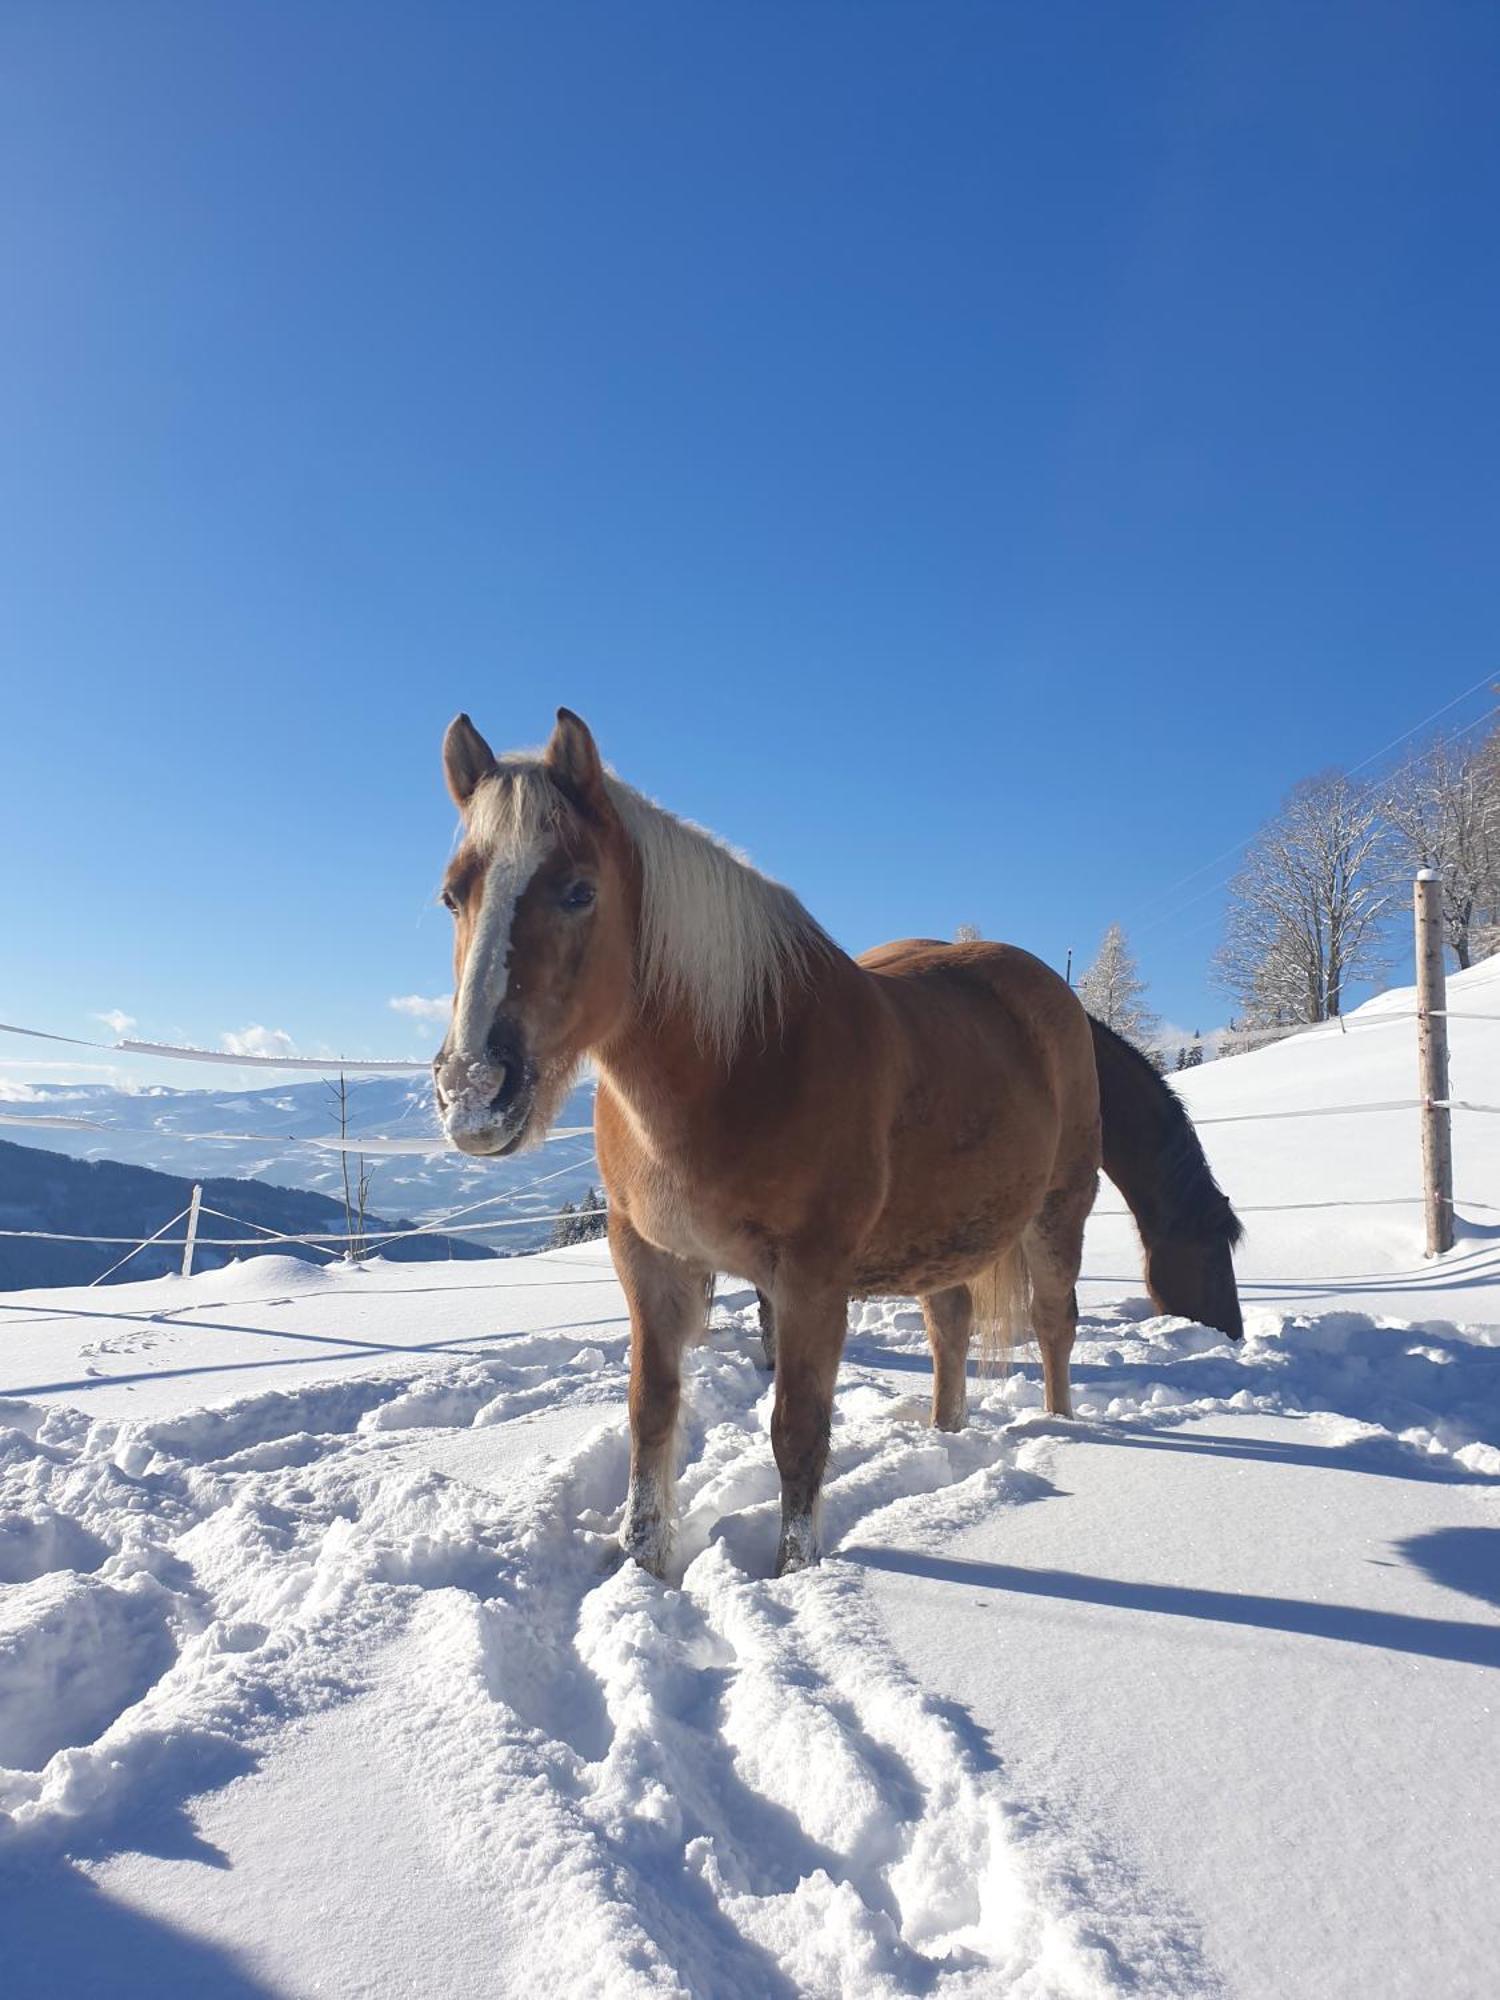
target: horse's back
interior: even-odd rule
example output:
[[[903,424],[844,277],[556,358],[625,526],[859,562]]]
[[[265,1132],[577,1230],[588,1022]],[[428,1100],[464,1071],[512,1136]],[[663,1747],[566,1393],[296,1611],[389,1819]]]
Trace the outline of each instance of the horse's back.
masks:
[[[859,966],[876,977],[901,1012],[918,1019],[926,1012],[975,1011],[987,1034],[1003,1033],[1008,1025],[1045,1056],[1049,1069],[1054,1063],[1093,1082],[1095,1074],[1092,1034],[1087,1015],[1067,983],[1039,958],[1019,947],[983,939],[956,943],[927,939],[904,939],[877,946],[859,958]]]

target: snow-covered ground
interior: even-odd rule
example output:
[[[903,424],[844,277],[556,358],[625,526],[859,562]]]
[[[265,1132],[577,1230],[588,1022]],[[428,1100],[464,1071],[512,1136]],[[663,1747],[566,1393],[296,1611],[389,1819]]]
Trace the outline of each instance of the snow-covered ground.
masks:
[[[1245,1348],[1150,1313],[1132,1239],[1105,1213],[1092,1226],[1073,1423],[1046,1420],[1032,1363],[974,1389],[974,1422],[956,1438],[926,1429],[929,1366],[918,1317],[906,1301],[856,1306],[838,1400],[822,1569],[771,1582],[777,1500],[751,1295],[727,1279],[689,1374],[677,1570],[666,1588],[612,1559],[626,1467],[624,1309],[601,1245],[501,1263],[330,1272],[267,1257],[186,1281],[0,1299],[0,1870],[7,1994],[808,1995],[1489,1995],[1499,1952],[1500,1290],[1482,1198],[1500,1185],[1495,1118],[1461,1113],[1456,1139],[1463,1240],[1439,1267],[1421,1260],[1414,1113],[1204,1123],[1216,1167],[1247,1213]],[[1397,994],[1337,1031],[1198,1071],[1186,1084],[1204,1121],[1414,1095],[1411,1026],[1369,1027]],[[1500,1023],[1454,1021],[1456,1095],[1500,1102]],[[1500,1015],[1500,975],[1486,967],[1453,984],[1453,1008]]]

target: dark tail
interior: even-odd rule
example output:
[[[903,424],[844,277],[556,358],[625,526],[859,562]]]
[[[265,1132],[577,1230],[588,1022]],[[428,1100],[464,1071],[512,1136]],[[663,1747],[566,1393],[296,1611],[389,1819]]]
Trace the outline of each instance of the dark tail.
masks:
[[[1243,1233],[1239,1219],[1214,1179],[1188,1114],[1177,1096],[1140,1051],[1091,1016],[1101,1101],[1103,1166],[1133,1213],[1146,1251],[1145,1277],[1152,1297],[1161,1310],[1218,1329],[1235,1341],[1243,1336],[1243,1324],[1231,1256]]]

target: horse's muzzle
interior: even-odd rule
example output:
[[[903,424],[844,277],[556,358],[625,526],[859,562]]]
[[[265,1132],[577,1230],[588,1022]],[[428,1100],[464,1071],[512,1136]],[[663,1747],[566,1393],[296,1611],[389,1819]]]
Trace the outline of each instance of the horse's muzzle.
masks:
[[[504,1061],[489,1053],[477,1058],[443,1054],[434,1065],[435,1098],[447,1138],[458,1149],[475,1157],[499,1157],[514,1151],[524,1139],[535,1100],[536,1088],[533,1067],[517,1052]]]

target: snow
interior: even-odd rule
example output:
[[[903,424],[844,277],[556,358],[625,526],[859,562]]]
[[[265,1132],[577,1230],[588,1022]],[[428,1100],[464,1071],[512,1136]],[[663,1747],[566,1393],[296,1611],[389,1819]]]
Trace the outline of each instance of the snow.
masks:
[[[1464,1237],[1440,1266],[1421,1260],[1413,1113],[1204,1125],[1216,1168],[1249,1215],[1244,1349],[1150,1309],[1135,1244],[1107,1215],[1091,1226],[1073,1423],[1045,1418],[1033,1359],[972,1387],[970,1428],[953,1436],[926,1427],[931,1366],[909,1301],[856,1305],[838,1397],[820,1569],[771,1581],[778,1506],[752,1293],[728,1278],[688,1369],[675,1567],[665,1587],[614,1558],[626,1473],[624,1308],[602,1244],[488,1264],[317,1269],[268,1256],[188,1280],[0,1298],[0,1889],[7,1907],[7,1994],[1028,1995],[1487,1995],[1500,1942],[1495,1694],[1500,1648],[1500,1286],[1481,1200],[1497,1179],[1495,1120],[1472,1113],[1455,1134]],[[1415,1060],[1397,994],[1333,1032],[1190,1072],[1183,1087],[1203,1118],[1413,1096]],[[1454,1022],[1456,1094],[1500,1102],[1500,1040],[1487,1021]],[[1500,1014],[1498,975],[1485,966],[1453,984],[1453,1007]]]

